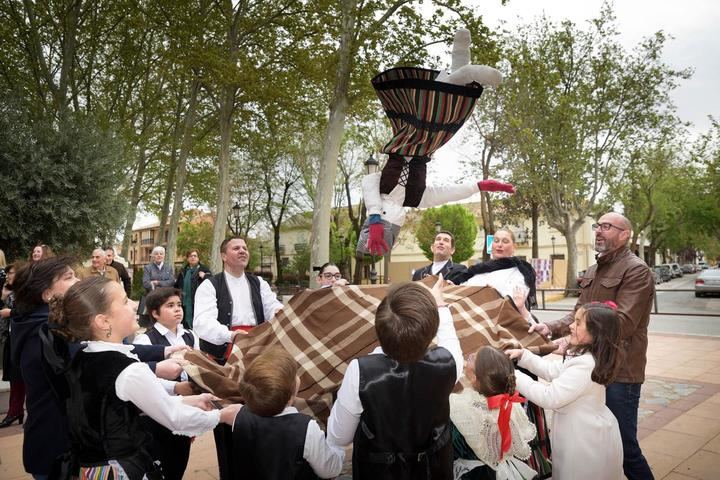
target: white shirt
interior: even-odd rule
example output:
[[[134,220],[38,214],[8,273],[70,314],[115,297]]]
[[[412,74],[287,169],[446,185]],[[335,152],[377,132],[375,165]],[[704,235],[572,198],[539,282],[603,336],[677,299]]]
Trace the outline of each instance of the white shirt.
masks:
[[[175,434],[190,436],[198,436],[205,432],[214,428],[219,423],[220,417],[219,410],[206,411],[184,404],[179,396],[170,396],[165,390],[159,380],[145,363],[135,362],[124,369],[118,376],[115,382],[115,391],[118,398],[123,401],[129,401],[138,407],[143,413],[170,430]],[[122,353],[130,358],[137,359],[136,355],[132,354],[133,345],[128,345],[98,341],[89,341],[83,351],[87,353],[114,351]]]
[[[310,420],[307,426],[303,455],[303,458],[309,463],[316,475],[322,478],[333,478],[339,475],[342,469],[345,453],[343,448],[331,445],[327,441],[324,433],[315,420]],[[290,406],[286,406],[284,410],[275,417],[298,413],[297,408]]]
[[[154,325],[155,330],[167,339],[171,347],[172,346],[185,346],[186,344],[183,338],[184,332],[190,332],[193,338],[193,343],[190,347],[199,351],[199,337],[191,330],[185,330],[181,324],[177,325],[176,329],[176,333],[171,332],[168,328],[157,321]],[[144,333],[134,338],[133,344],[142,345],[153,345],[147,334]],[[163,380],[163,385],[168,389],[172,384],[172,389],[167,393],[174,394],[174,386],[175,382],[167,380]],[[188,377],[187,373],[183,371],[180,375],[180,381],[188,381]],[[167,382],[171,382],[171,384],[165,383]]]
[[[437,262],[433,262],[432,266],[431,267],[431,271],[433,275],[437,275],[438,272],[447,264],[448,260],[444,260],[446,261]]]
[[[366,206],[368,216],[372,214],[381,214],[384,220],[396,225],[402,226],[406,215],[406,209],[403,205],[405,198],[405,187],[398,184],[389,194],[380,194],[380,185],[381,171],[364,176],[361,183],[363,195],[363,200]],[[480,191],[476,181],[474,180],[462,184],[437,186],[426,186],[419,204],[417,208],[427,208],[442,205],[467,198]]]
[[[229,328],[218,321],[218,312],[215,286],[209,280],[200,284],[196,291],[194,311],[193,330],[201,339],[216,345],[223,345],[231,341],[231,332]],[[258,324],[253,310],[249,283],[244,273],[239,277],[235,277],[226,271],[224,275],[233,304],[231,319],[231,326],[254,326]],[[258,276],[260,284],[260,292],[265,320],[269,321],[283,305],[277,298],[266,281]]]
[[[489,286],[495,288],[503,297],[508,296],[512,298],[514,287],[520,287],[524,292],[526,297],[529,292],[529,289],[526,284],[523,276],[517,267],[513,267],[475,275],[462,284],[468,286]]]
[[[328,422],[327,436],[328,444],[341,447],[349,445],[352,441],[362,413],[364,409],[359,396],[359,363],[355,358],[349,364],[337,395],[337,399],[332,408]],[[455,329],[451,314],[448,308],[443,307],[438,309],[440,320],[437,335],[437,345],[446,349],[452,354],[456,365],[456,381],[463,373],[463,355]],[[377,347],[371,354],[384,354],[381,347]]]
[[[199,349],[199,338],[193,331],[184,329],[182,324],[177,325],[176,334],[160,323],[156,322],[153,327],[159,333],[166,338],[171,346],[182,346],[186,345],[183,336],[187,331],[193,336],[193,344],[189,346],[194,349]],[[144,333],[134,338],[133,344],[144,345],[151,345],[152,343],[147,334]]]

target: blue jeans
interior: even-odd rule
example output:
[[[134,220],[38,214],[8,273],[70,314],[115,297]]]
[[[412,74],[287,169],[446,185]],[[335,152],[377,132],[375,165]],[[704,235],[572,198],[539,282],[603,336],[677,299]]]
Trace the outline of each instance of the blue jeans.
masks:
[[[642,452],[637,439],[637,423],[641,384],[613,383],[607,386],[606,395],[606,404],[615,416],[618,422],[623,446],[624,457],[623,462],[623,470],[628,480],[654,480],[652,472]]]

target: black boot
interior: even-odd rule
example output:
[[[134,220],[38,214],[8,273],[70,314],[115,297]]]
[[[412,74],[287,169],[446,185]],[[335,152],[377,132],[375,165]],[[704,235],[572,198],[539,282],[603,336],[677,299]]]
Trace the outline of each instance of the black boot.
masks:
[[[7,415],[0,423],[0,428],[4,428],[9,426],[12,425],[16,420],[20,421],[17,423],[22,426],[24,419],[24,412],[19,415]]]

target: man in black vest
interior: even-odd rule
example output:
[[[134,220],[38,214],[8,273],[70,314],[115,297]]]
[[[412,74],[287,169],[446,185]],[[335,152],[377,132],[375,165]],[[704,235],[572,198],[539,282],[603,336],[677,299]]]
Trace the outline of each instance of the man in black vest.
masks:
[[[224,268],[222,272],[201,283],[196,292],[193,329],[200,339],[200,349],[211,355],[221,364],[225,362],[228,346],[238,334],[246,333],[251,328],[271,319],[282,306],[266,281],[245,271],[251,255],[243,238],[232,237],[223,241],[220,248]],[[232,432],[230,427],[219,425],[214,431],[221,480],[229,480],[236,477],[230,469],[231,465],[229,458],[232,448]]]
[[[244,333],[251,328],[271,319],[282,306],[266,281],[245,271],[251,255],[243,238],[232,237],[222,242],[220,249],[224,267],[223,272],[200,284],[195,294],[195,309],[193,323],[193,330],[200,338],[200,349],[212,355],[220,362],[224,362],[227,345],[239,334]]]
[[[412,279],[414,281],[420,280],[430,275],[437,275],[442,274],[444,278],[448,278],[452,274],[466,271],[467,267],[461,264],[454,264],[451,258],[455,251],[454,242],[454,236],[448,231],[441,231],[436,234],[433,244],[430,247],[433,254],[433,263],[422,268],[418,269],[413,272]]]

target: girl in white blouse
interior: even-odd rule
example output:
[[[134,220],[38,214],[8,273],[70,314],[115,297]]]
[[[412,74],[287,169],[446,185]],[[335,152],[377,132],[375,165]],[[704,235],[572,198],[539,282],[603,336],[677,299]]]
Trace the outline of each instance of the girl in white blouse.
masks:
[[[547,360],[522,349],[505,350],[509,358],[517,358],[519,366],[527,369],[550,383],[541,383],[516,370],[517,390],[529,400],[544,408],[555,410],[551,432],[551,441],[553,448],[553,479],[558,480],[582,478],[592,480],[615,480],[623,478],[623,449],[617,420],[605,404],[605,386],[612,382],[622,361],[619,320],[612,304],[590,303],[575,311],[575,321],[570,326],[570,346],[562,362]]]
[[[219,422],[231,423],[239,406],[227,407],[221,410],[212,410],[212,402],[217,399],[209,394],[181,397],[169,395],[149,368],[130,352],[133,346],[123,344],[122,340],[137,329],[134,303],[129,301],[121,285],[101,277],[93,277],[73,285],[61,301],[54,305],[51,320],[61,326],[61,331],[68,337],[77,341],[86,341],[86,347],[75,356],[67,376],[70,388],[70,397],[67,410],[73,454],[78,459],[80,479],[124,479],[161,478],[156,463],[148,451],[150,436],[143,429],[139,418],[142,413],[179,435],[199,435],[214,428]]]

